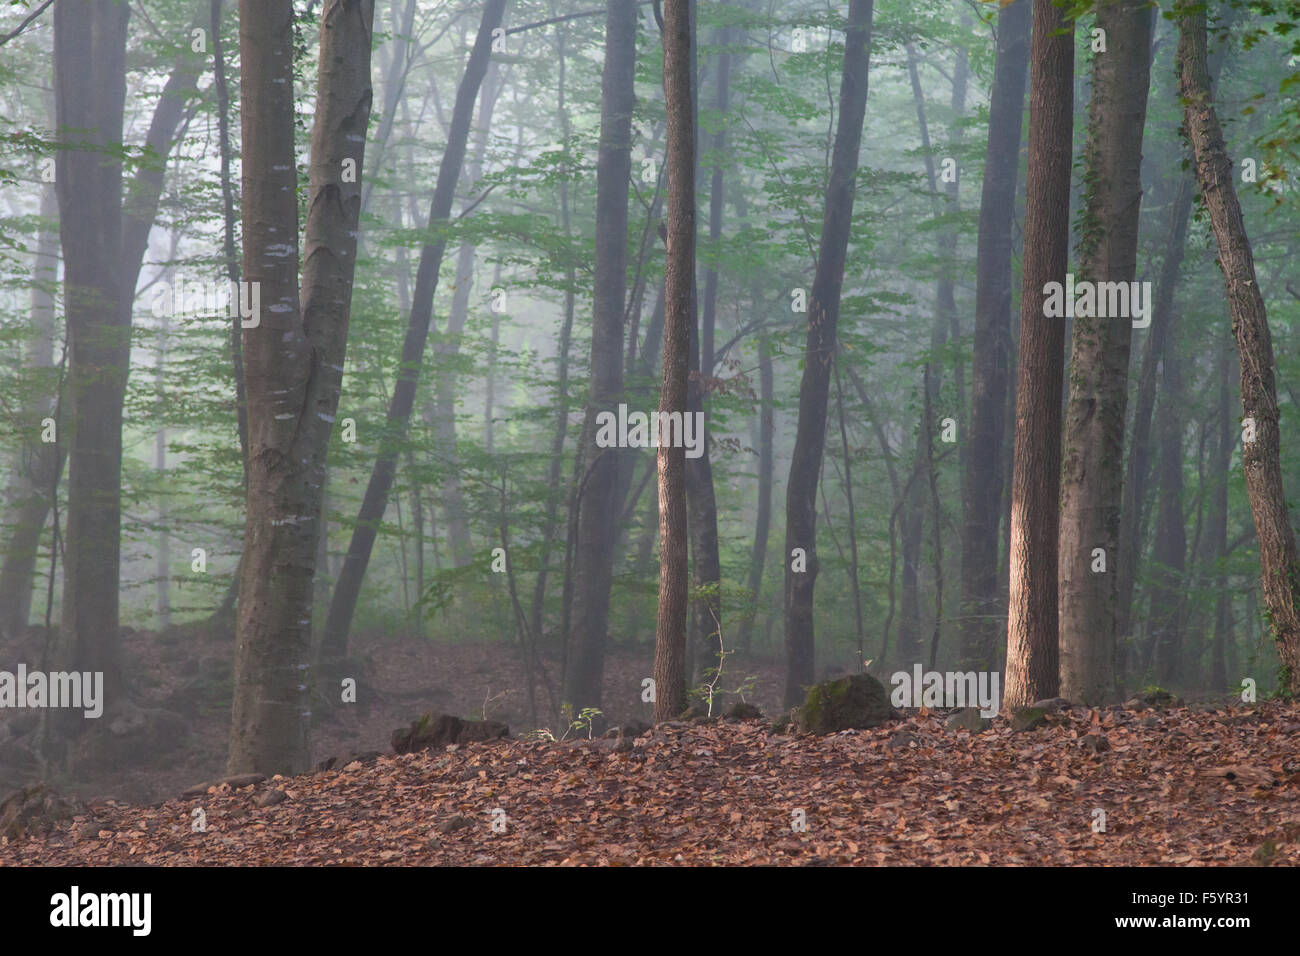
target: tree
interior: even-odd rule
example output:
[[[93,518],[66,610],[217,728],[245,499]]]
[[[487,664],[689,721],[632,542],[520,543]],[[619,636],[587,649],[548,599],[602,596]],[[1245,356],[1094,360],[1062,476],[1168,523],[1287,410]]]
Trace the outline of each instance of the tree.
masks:
[[[1234,334],[1241,359],[1241,396],[1246,433],[1253,424],[1253,440],[1243,440],[1242,457],[1246,485],[1258,538],[1263,597],[1281,664],[1281,685],[1291,694],[1300,693],[1300,575],[1294,534],[1290,522],[1281,471],[1279,417],[1274,376],[1274,356],[1264,300],[1259,287],[1252,250],[1233,181],[1234,168],[1229,159],[1211,93],[1207,56],[1207,20],[1204,6],[1181,0],[1174,6],[1179,19],[1178,62],[1185,131],[1193,149],[1197,180],[1214,234]]]
[[[1032,6],[1030,0],[1016,0],[998,13],[997,48],[990,100],[988,136],[977,233],[976,293],[969,434],[966,469],[963,476],[963,516],[961,576],[961,657],[967,667],[996,667],[1001,598],[998,580],[998,531],[1004,482],[1002,451],[1005,440],[1011,333],[1011,268],[1012,238]]]
[[[328,668],[345,657],[349,631],[364,577],[393,482],[401,444],[409,422],[430,327],[438,275],[447,244],[446,228],[465,155],[474,103],[490,61],[494,30],[501,24],[506,0],[486,0],[478,33],[458,89],[452,120],[430,207],[427,231],[435,237],[423,245],[401,358],[401,367],[388,409],[385,434],[372,470],[327,616],[321,647],[322,659]]]
[[[374,0],[326,0],[321,16],[320,55],[310,159],[309,189],[300,300],[293,93],[293,0],[240,0],[243,272],[246,281],[260,283],[260,324],[242,331],[248,402],[249,472],[237,618],[234,698],[228,767],[231,773],[302,772],[309,762],[311,612],[328,444],[340,398],[355,267],[365,140],[372,98],[370,69]]]
[[[664,84],[667,133],[665,173],[668,181],[666,212],[665,317],[660,415],[686,415],[695,275],[695,161],[690,0],[665,0],[663,7]],[[661,443],[657,449],[660,552],[659,590],[653,675],[656,691],[654,714],[656,721],[671,719],[685,710],[686,637],[688,558],[685,447]]]
[[[122,412],[129,362],[130,311],[118,308],[122,289],[122,156],[128,5],[107,0],[86,3],[58,0],[54,9],[55,92],[57,124],[67,137],[55,155],[69,354],[67,380],[69,478],[62,630],[72,670],[102,672],[110,695],[120,688],[119,575],[121,516]]]
[[[618,478],[622,448],[597,446],[597,422],[602,413],[617,415],[617,403],[623,391],[623,346],[627,261],[628,196],[631,171],[631,134],[636,56],[637,9],[634,0],[612,0],[607,7],[605,57],[602,79],[600,140],[596,171],[596,210],[593,307],[589,391],[581,457],[585,467],[577,495],[578,521],[573,567],[572,634],[574,653],[568,672],[565,696],[577,714],[583,708],[600,706],[615,544],[619,521]]]
[[[1114,693],[1116,569],[1124,463],[1124,442],[1132,323],[1129,315],[1074,316],[1068,407],[1065,424],[1058,553],[1061,693],[1073,701],[1095,706]],[[1130,284],[1135,278],[1142,190],[1141,163],[1149,82],[1152,10],[1145,0],[1121,0],[1098,4],[1096,22],[1107,38],[1107,50],[1094,54],[1088,133],[1084,148],[1084,199],[1078,253],[1082,280]],[[1095,549],[1102,548],[1105,570],[1097,570]]]
[[[1021,325],[1018,360],[1009,561],[1010,577],[1007,650],[1004,701],[1007,706],[1026,705],[1038,699],[1055,696],[1059,683],[1058,662],[1057,547],[1064,328],[1060,319],[1044,316],[1045,283],[1063,281],[1068,259],[1071,148],[1073,121],[1074,23],[1050,0],[1034,0],[1031,51],[1029,144],[1022,280]]]
[[[852,218],[859,154],[868,88],[868,62],[873,9],[873,0],[850,0],[839,102],[839,116],[825,196],[823,221],[814,280],[808,300],[808,319],[804,369],[801,379],[797,431],[787,487],[784,606],[786,654],[785,706],[796,705],[814,675],[814,639],[813,594],[818,567],[816,549],[816,492],[824,453],[831,364],[835,359],[840,300]],[[797,570],[791,556],[798,548],[806,557],[806,570]]]

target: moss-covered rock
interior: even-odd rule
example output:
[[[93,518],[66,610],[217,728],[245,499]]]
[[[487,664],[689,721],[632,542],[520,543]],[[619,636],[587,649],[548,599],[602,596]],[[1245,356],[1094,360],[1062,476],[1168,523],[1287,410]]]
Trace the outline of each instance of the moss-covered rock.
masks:
[[[796,718],[799,731],[816,734],[826,734],[851,729],[865,729],[879,726],[899,716],[890,704],[888,692],[882,683],[868,674],[855,674],[817,684],[810,688],[805,703],[798,711]]]
[[[1011,725],[1013,730],[1019,732],[1030,731],[1046,725],[1048,712],[1045,708],[1031,707],[1014,708],[1011,715]]]

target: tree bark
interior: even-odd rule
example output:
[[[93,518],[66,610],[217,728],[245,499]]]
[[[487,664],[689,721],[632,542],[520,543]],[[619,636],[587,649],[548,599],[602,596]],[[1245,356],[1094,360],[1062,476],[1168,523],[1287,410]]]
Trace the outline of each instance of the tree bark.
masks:
[[[1183,412],[1186,407],[1182,378],[1181,361],[1175,336],[1179,316],[1175,313],[1169,317],[1169,334],[1165,338],[1157,424],[1159,451],[1159,490],[1153,548],[1148,646],[1154,651],[1157,679],[1162,686],[1170,686],[1181,677],[1182,627],[1180,608],[1186,564],[1186,538],[1183,513]],[[1143,663],[1148,664],[1152,656],[1149,650]]]
[[[1014,219],[1032,6],[1030,0],[1017,0],[999,11],[997,49],[989,111],[989,128],[978,224],[975,319],[967,461],[963,479],[963,529],[961,573],[961,660],[966,668],[996,668],[1004,613],[999,577],[999,528],[1005,479],[1002,457],[1006,438],[1006,413],[1010,382],[1012,224]]]
[[[814,587],[818,568],[816,549],[816,493],[824,452],[831,364],[835,355],[840,301],[854,202],[856,176],[868,88],[868,63],[873,7],[873,0],[850,0],[840,92],[839,119],[833,148],[815,276],[808,303],[808,324],[795,444],[787,488],[787,522],[783,561],[785,565],[784,605],[786,656],[785,706],[794,706],[814,677],[815,648],[813,606]],[[794,571],[792,550],[801,548],[806,556],[806,571]]]
[[[401,356],[401,369],[390,401],[384,436],[367,486],[327,616],[321,651],[323,660],[338,661],[346,657],[348,637],[361,587],[394,479],[398,457],[410,418],[432,317],[432,306],[447,240],[441,228],[448,220],[465,155],[474,104],[491,56],[492,32],[501,22],[506,0],[486,0],[478,33],[461,82],[429,212],[428,231],[438,237],[423,245],[408,325]]]
[[[774,468],[774,379],[769,332],[764,327],[759,334],[759,377],[760,381],[758,495],[754,538],[747,581],[752,610],[742,618],[737,642],[743,652],[749,653],[758,608],[771,523]]]
[[[578,539],[573,567],[573,655],[567,674],[566,699],[578,714],[585,707],[600,707],[616,536],[621,501],[616,498],[622,448],[597,446],[597,419],[603,412],[617,416],[617,405],[623,392],[623,330],[626,290],[628,207],[636,50],[637,14],[636,0],[611,0],[607,10],[599,150],[596,174],[596,223],[593,308],[588,400],[583,437],[585,472],[578,500]]]
[[[54,7],[54,51],[57,124],[69,146],[56,152],[56,176],[59,204],[68,343],[69,469],[62,635],[71,669],[103,673],[105,690],[111,700],[121,689],[119,618],[119,570],[121,515],[122,413],[129,359],[129,311],[118,306],[125,293],[121,272],[122,232],[122,162],[117,150],[123,139],[128,5],[105,0],[88,4],[59,0]]]
[[[1131,316],[1075,316],[1073,324],[1068,407],[1065,422],[1058,553],[1061,695],[1093,707],[1116,694],[1115,586],[1124,462],[1123,457],[1132,327]],[[1083,280],[1131,283],[1135,278],[1142,188],[1141,159],[1150,71],[1151,7],[1143,0],[1121,0],[1097,5],[1096,25],[1106,31],[1107,52],[1094,54],[1088,133],[1084,148],[1084,198],[1078,269]],[[1103,549],[1105,571],[1094,570],[1094,549]]]
[[[372,99],[370,64],[374,0],[326,0],[320,19],[320,57],[310,158],[309,187],[300,301],[293,97],[293,5],[291,0],[240,0],[243,270],[246,281],[259,283],[263,307],[259,325],[242,330],[247,381],[250,455],[243,557],[240,568],[233,712],[228,768],[231,773],[295,773],[309,766],[311,618],[327,451],[340,396],[355,267],[365,141]],[[345,162],[355,163],[355,181],[345,174]]]
[[[691,329],[694,322],[695,219],[693,83],[690,0],[665,0],[663,7],[664,84],[667,131],[666,173],[667,177],[664,346],[660,414],[687,414]],[[656,690],[654,714],[656,721],[672,719],[686,707],[686,631],[688,600],[688,539],[684,447],[657,447],[660,551],[659,591],[653,676]]]
[[[1258,537],[1263,596],[1281,665],[1280,685],[1290,693],[1300,693],[1300,614],[1298,610],[1297,552],[1281,474],[1279,418],[1274,377],[1274,358],[1265,305],[1257,280],[1251,247],[1233,182],[1233,172],[1210,91],[1207,57],[1207,27],[1204,7],[1182,0],[1174,6],[1180,16],[1179,71],[1186,132],[1194,150],[1197,178],[1218,247],[1220,267],[1224,278],[1233,330],[1241,360],[1241,394],[1244,416],[1255,425],[1255,441],[1244,442],[1242,455],[1248,495]]]
[[[1217,418],[1218,424],[1214,458],[1211,467],[1213,486],[1208,538],[1209,558],[1214,564],[1213,582],[1216,595],[1214,628],[1211,655],[1211,689],[1219,694],[1227,691],[1227,678],[1225,649],[1234,639],[1232,628],[1232,596],[1229,591],[1225,565],[1227,553],[1228,480],[1234,443],[1231,413],[1231,384],[1233,353],[1227,340],[1220,347],[1218,366],[1219,389]]]
[[[1064,332],[1061,320],[1044,316],[1044,284],[1064,281],[1068,258],[1071,149],[1073,121],[1074,25],[1051,0],[1034,0],[1031,52],[1029,143],[1021,313],[1012,486],[1008,636],[1004,701],[1006,706],[1023,705],[1056,695],[1059,684],[1057,578],[1057,555]]]

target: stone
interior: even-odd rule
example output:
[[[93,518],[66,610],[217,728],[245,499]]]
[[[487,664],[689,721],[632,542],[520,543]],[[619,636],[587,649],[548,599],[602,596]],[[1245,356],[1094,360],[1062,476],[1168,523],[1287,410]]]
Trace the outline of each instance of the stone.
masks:
[[[944,724],[945,730],[949,732],[956,732],[963,729],[973,733],[979,733],[991,727],[991,720],[982,716],[977,708],[969,707],[960,709],[949,715]]]
[[[867,729],[880,726],[899,716],[889,702],[888,692],[880,681],[868,674],[855,674],[816,684],[810,688],[804,704],[798,711],[796,721],[799,731],[822,735],[852,729]]]
[[[494,721],[481,721],[465,720],[451,715],[426,713],[411,724],[409,728],[400,728],[393,731],[391,741],[394,751],[399,754],[409,753],[423,750],[444,748],[449,745],[492,740],[506,738],[510,732],[507,725]]]
[[[1012,729],[1017,732],[1024,732],[1033,730],[1044,726],[1048,723],[1047,718],[1047,711],[1040,708],[1030,707],[1013,708],[1011,719]]]

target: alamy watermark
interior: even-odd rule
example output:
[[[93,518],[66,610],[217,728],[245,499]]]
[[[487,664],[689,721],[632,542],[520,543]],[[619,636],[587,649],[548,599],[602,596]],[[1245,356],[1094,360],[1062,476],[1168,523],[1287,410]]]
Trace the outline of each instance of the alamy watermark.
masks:
[[[916,663],[912,672],[898,671],[891,676],[891,704],[895,707],[961,707],[978,706],[982,717],[993,718],[1000,712],[1000,674],[996,671],[943,672],[923,671],[922,664]]]
[[[155,318],[169,317],[174,315],[239,317],[243,328],[257,328],[260,324],[260,282],[230,281],[210,283],[199,280],[187,280],[179,276],[174,283],[159,282],[154,290],[151,311]]]
[[[81,708],[86,718],[99,718],[103,712],[103,672],[56,672],[28,671],[24,664],[19,664],[16,672],[0,671],[0,708]]]
[[[597,431],[595,441],[597,447],[628,447],[632,448],[685,447],[687,458],[699,458],[704,452],[704,412],[667,412],[653,411],[648,414],[639,411],[629,412],[626,404],[619,404],[617,415],[611,411],[600,411],[596,417]]]
[[[1150,325],[1152,306],[1152,285],[1151,281],[1135,282],[1107,282],[1075,281],[1074,273],[1066,273],[1065,282],[1047,282],[1042,289],[1046,297],[1043,307],[1043,315],[1048,318],[1103,318],[1114,317],[1131,318],[1133,328],[1145,328]]]

